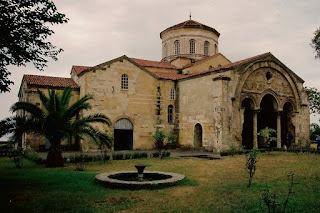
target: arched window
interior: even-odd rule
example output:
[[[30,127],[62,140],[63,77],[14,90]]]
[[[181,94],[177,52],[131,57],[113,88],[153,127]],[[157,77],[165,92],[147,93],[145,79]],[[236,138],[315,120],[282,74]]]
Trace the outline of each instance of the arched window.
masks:
[[[164,57],[167,57],[168,55],[168,47],[167,42],[164,46]]]
[[[173,88],[171,88],[170,93],[170,100],[175,100],[175,89]]]
[[[190,54],[195,54],[195,39],[194,41],[193,39],[189,41],[190,45]]]
[[[128,90],[128,75],[127,74],[123,74],[121,77],[121,89],[126,90]]]
[[[168,123],[171,124],[173,123],[173,107],[174,106],[170,105],[168,107]]]
[[[207,56],[209,55],[209,42],[207,41],[205,41],[204,46],[204,55]]]
[[[215,46],[214,53],[217,54],[218,52],[217,43],[216,45],[215,43],[214,48]]]
[[[176,40],[174,43],[174,53],[175,55],[179,55],[180,53],[180,44],[179,40]]]

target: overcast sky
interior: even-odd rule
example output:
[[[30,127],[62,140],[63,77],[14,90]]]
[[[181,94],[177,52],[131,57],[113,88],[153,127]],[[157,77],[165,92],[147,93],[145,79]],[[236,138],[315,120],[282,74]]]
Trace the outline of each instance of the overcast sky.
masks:
[[[63,53],[59,54],[57,62],[51,60],[44,72],[40,72],[31,64],[26,67],[8,67],[12,74],[10,78],[15,82],[10,93],[0,93],[0,100],[1,106],[0,119],[10,116],[9,107],[18,100],[17,96],[21,81],[24,74],[31,74],[53,76],[70,77],[71,65],[84,65],[93,66],[123,55],[131,57],[152,60],[161,60],[161,40],[158,34],[164,29],[189,19],[189,10],[192,14],[192,19],[216,29],[221,34],[219,40],[219,51],[233,62],[263,53],[270,52],[305,81],[304,85],[310,87],[316,87],[320,90],[320,60],[315,60],[313,50],[310,46],[310,41],[316,28],[320,27],[320,0],[203,0],[164,0],[158,1],[144,0],[54,0],[59,11],[66,14],[69,19],[69,23],[51,27],[56,33],[49,38],[53,44],[64,49]]]

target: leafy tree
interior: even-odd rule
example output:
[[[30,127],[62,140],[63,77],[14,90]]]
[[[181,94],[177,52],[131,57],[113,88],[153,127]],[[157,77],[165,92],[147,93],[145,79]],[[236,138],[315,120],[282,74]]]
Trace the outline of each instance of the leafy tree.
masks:
[[[1,126],[0,131],[0,136],[6,134],[13,133],[13,140],[17,141],[21,139],[23,133],[30,133],[43,136],[47,138],[51,145],[47,158],[47,167],[58,167],[63,166],[63,160],[60,145],[63,140],[67,140],[70,144],[71,139],[77,137],[81,138],[84,136],[88,137],[93,141],[99,144],[103,141],[109,141],[109,136],[106,134],[94,128],[90,123],[101,123],[110,126],[111,122],[109,118],[102,114],[95,114],[80,118],[77,118],[79,114],[82,110],[87,110],[91,108],[91,105],[87,102],[93,98],[92,95],[86,95],[70,106],[70,101],[72,94],[72,89],[68,87],[63,90],[62,94],[56,93],[55,90],[48,90],[48,96],[38,90],[38,92],[43,109],[32,103],[26,102],[16,102],[11,108],[11,112],[16,112],[19,110],[24,110],[28,115],[23,117],[18,115],[13,117],[8,118],[0,122]]]
[[[155,146],[159,153],[159,156],[162,160],[162,150],[166,148],[164,142],[164,138],[165,140],[166,136],[164,132],[165,131],[159,128],[157,128],[155,134],[154,132],[153,137],[155,141]]]
[[[319,28],[314,32],[314,36],[311,41],[311,45],[310,43],[311,46],[314,50],[316,54],[315,58],[318,59],[316,58],[320,59],[320,28]]]
[[[311,87],[313,88],[305,88],[307,89],[310,105],[310,113],[318,113],[319,115],[320,111],[320,92],[316,89],[318,88]]]
[[[50,0],[0,0],[0,63],[0,92],[10,91],[9,85],[14,83],[8,78],[11,74],[7,69],[7,65],[24,66],[29,62],[32,62],[37,69],[42,70],[48,61],[47,57],[57,61],[57,55],[63,50],[58,48],[51,43],[45,40],[54,33],[49,27],[48,24],[62,24],[67,22],[68,20],[64,14],[58,12],[54,3]]]
[[[310,128],[310,140],[316,140],[317,138],[320,134],[320,127],[319,125],[315,123],[311,123]]]
[[[167,137],[169,138],[167,138],[168,140],[168,145],[167,143],[168,148],[177,148],[179,145],[177,139],[178,138],[176,132],[174,130],[170,130]]]
[[[276,133],[276,130],[275,129],[266,127],[265,129],[262,129],[256,134],[264,138],[266,143],[270,149],[271,146],[271,142],[272,143],[277,141],[277,137],[275,137]]]

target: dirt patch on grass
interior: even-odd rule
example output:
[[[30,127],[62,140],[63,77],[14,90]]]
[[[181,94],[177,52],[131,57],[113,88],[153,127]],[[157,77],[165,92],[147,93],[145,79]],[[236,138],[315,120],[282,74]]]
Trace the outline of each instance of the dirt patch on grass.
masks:
[[[141,198],[129,195],[128,196],[120,195],[115,195],[111,196],[106,196],[105,199],[96,201],[95,204],[95,206],[106,206],[104,205],[114,206],[127,204],[140,202],[144,200]]]
[[[178,188],[174,188],[172,192],[172,195],[176,197],[178,197],[187,196],[192,194],[195,193],[195,188],[193,187],[176,187]]]

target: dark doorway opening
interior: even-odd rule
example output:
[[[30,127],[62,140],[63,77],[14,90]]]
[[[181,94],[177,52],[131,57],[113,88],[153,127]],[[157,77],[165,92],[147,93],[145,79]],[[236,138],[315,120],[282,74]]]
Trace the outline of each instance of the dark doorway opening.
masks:
[[[202,147],[202,128],[201,124],[197,123],[194,128],[194,146],[197,147]]]
[[[114,150],[132,150],[133,148],[133,130],[127,130],[115,129],[114,132]]]
[[[114,149],[115,151],[120,150],[132,150],[133,148],[133,125],[130,120],[123,118],[117,121],[114,126]]]
[[[281,144],[282,146],[286,145],[287,147],[289,146],[287,138],[289,132],[293,137],[294,139],[295,135],[295,129],[293,124],[292,123],[291,118],[293,110],[293,107],[291,103],[290,102],[286,102],[283,107],[283,112],[281,116]]]
[[[278,109],[277,103],[275,99],[272,95],[268,94],[266,95],[265,95],[261,101],[260,106],[260,112],[258,115],[258,133],[261,129],[265,129],[266,127],[271,128],[277,130],[277,107]],[[266,147],[265,141],[264,141],[263,137],[260,136],[258,141],[258,146],[259,148]],[[276,147],[278,143],[274,142],[270,144],[270,147]]]
[[[253,127],[254,105],[252,100],[248,98],[247,98],[242,101],[242,108],[244,108],[244,118],[242,130],[242,144],[243,148],[248,149],[252,149],[253,147]]]

